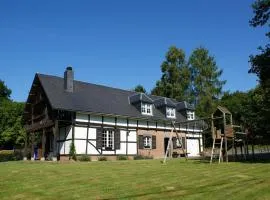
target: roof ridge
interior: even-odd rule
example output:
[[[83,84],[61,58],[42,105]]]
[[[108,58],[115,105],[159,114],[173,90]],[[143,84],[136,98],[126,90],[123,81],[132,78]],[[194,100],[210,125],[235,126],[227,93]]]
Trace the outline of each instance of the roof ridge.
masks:
[[[113,89],[125,92],[130,92],[135,94],[132,94],[132,96],[138,94],[140,94],[140,92],[138,92],[130,90],[118,88],[110,86],[108,86],[100,84],[95,83],[91,83],[84,81],[76,80],[74,79],[75,82],[91,85],[102,87],[110,89]],[[176,101],[178,103],[180,102],[173,98],[165,97],[156,95],[141,93],[143,94],[148,98],[153,101],[155,101],[149,96],[153,96],[163,98],[168,98],[168,99]],[[61,79],[65,79],[63,77],[59,76],[46,74],[40,73],[35,73],[42,76],[52,77]]]
[[[74,79],[75,82],[86,84],[98,86],[107,88],[119,90],[127,92],[131,92],[136,93],[133,95],[137,94],[141,94],[140,93],[135,91],[124,89],[114,87],[110,86],[102,85],[103,84],[92,83],[84,81],[76,80]],[[53,77],[61,79],[65,79],[64,78],[59,76],[53,75],[44,74],[40,73],[36,73],[36,74],[44,76]]]

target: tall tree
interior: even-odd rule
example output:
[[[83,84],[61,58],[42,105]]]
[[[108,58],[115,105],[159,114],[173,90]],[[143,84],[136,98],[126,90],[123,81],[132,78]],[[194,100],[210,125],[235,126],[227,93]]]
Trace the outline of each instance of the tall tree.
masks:
[[[210,56],[208,50],[202,47],[199,47],[193,51],[189,59],[190,68],[191,72],[191,76],[192,94],[196,108],[197,114],[200,116],[208,116],[212,113],[215,106],[215,103],[222,93],[222,88],[226,81],[220,80],[220,76],[221,76],[223,71],[219,69],[213,56]]]
[[[261,54],[255,55],[250,57],[250,61],[252,65],[249,71],[250,73],[254,73],[258,75],[263,86],[267,85],[268,87],[270,84],[270,44],[265,44],[267,45],[263,48],[264,47],[258,47],[261,52]],[[270,6],[270,0],[257,0],[257,1],[252,4],[252,5],[254,16],[250,21],[250,25],[254,27],[263,26],[265,25],[269,26]],[[270,32],[266,32],[266,36],[270,39]]]
[[[262,99],[261,105],[263,106],[262,109],[264,111],[263,115],[266,121],[270,121],[270,44],[266,44],[265,47],[259,47],[260,53],[260,54],[254,56],[254,55],[250,56],[250,60],[251,66],[249,73],[254,73],[259,77],[260,83],[262,90],[256,89],[259,91],[261,91]],[[252,19],[250,21],[250,25],[254,27],[263,26],[267,25],[269,28],[270,6],[270,0],[256,0],[252,5],[254,15]],[[270,33],[269,30],[266,34],[269,40],[270,38]]]
[[[178,100],[184,100],[188,99],[190,82],[190,72],[186,61],[185,60],[185,54],[183,50],[178,48],[174,46],[171,46],[166,54],[165,59],[161,66],[162,75],[161,79],[157,82],[155,87],[152,91],[151,93],[155,95],[165,96],[167,97],[174,98]]]
[[[145,88],[141,85],[140,84],[136,86],[133,90],[137,92],[143,93],[147,93],[146,92]]]

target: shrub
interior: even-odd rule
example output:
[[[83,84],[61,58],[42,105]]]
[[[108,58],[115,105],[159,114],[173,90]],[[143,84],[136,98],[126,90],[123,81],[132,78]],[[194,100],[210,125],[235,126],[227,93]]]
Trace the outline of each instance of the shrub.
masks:
[[[99,156],[101,157],[98,157],[98,161],[107,161],[107,157],[103,156]]]
[[[70,159],[72,159],[76,161],[77,159],[76,152],[76,148],[73,140],[70,145],[69,158]]]
[[[119,155],[118,157],[117,155],[117,160],[128,160],[128,157],[123,155]]]
[[[81,155],[83,156],[79,156],[78,159],[79,161],[84,162],[90,162],[91,160],[90,156],[86,155]]]
[[[22,157],[22,152],[18,151],[10,150],[3,150],[1,151],[0,152],[0,162],[12,161],[21,160],[22,160],[23,156]]]
[[[134,155],[134,160],[140,160],[153,159],[153,158],[154,157],[150,156],[136,155],[135,157]]]

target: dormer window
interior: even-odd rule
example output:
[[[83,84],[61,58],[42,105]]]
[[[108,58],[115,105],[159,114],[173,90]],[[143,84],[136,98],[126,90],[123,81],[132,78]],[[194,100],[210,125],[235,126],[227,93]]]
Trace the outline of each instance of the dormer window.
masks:
[[[187,120],[194,120],[195,119],[195,115],[194,111],[187,111]]]
[[[147,103],[142,103],[141,106],[141,113],[147,115],[152,115],[152,105]]]
[[[175,108],[167,107],[166,110],[166,114],[167,118],[175,118]]]

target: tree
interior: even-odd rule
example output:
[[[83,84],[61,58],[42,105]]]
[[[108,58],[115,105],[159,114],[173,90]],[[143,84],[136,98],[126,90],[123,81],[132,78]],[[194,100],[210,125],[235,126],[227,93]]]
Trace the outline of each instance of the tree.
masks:
[[[24,109],[24,103],[13,102],[10,98],[11,92],[11,90],[5,85],[3,81],[0,80],[0,148],[12,148],[15,146],[22,146],[24,142],[25,136],[25,131],[23,127],[22,118],[23,113]]]
[[[8,88],[7,87],[4,82],[5,81],[0,80],[0,101],[4,99],[9,99],[11,94],[11,90]]]
[[[219,99],[222,92],[222,88],[226,81],[220,80],[220,76],[222,75],[223,71],[219,69],[213,56],[210,56],[208,50],[202,47],[199,47],[193,51],[189,59],[190,68],[191,72],[191,79],[192,95],[198,116],[209,116],[214,110],[217,99]]]
[[[259,48],[260,52],[262,53],[255,56],[251,56],[250,59],[251,65],[252,65],[249,71],[251,73],[255,73],[259,77],[261,82],[264,87],[265,84],[270,85],[269,81],[270,77],[270,45],[268,44],[264,47],[266,48],[260,47]],[[250,25],[254,27],[263,26],[267,24],[268,24],[269,27],[270,5],[270,0],[257,0],[257,1],[252,4],[252,5],[254,16],[250,21]],[[266,35],[269,39],[270,37],[270,32],[267,32]]]
[[[249,72],[250,73],[255,73],[259,78],[262,90],[258,89],[256,90],[261,92],[262,102],[261,101],[262,108],[264,112],[262,116],[264,117],[266,121],[270,121],[270,44],[266,44],[266,46],[264,47],[260,47],[259,46],[260,54],[254,56],[254,55],[250,56],[251,69],[250,67]],[[252,5],[254,16],[250,21],[250,26],[256,27],[261,26],[267,25],[269,28],[270,6],[270,0],[256,0]],[[270,39],[270,32],[266,32],[266,36]]]
[[[24,108],[24,103],[21,103],[13,102],[9,100],[3,100],[0,107],[0,147],[5,148],[12,148],[15,146],[21,146],[24,144],[25,134],[25,129],[23,128],[22,117],[23,112]]]
[[[134,88],[134,91],[142,93],[146,93],[146,92],[145,88],[141,85],[140,84],[138,85]]]
[[[164,96],[167,97],[174,98],[180,101],[183,100],[187,100],[189,97],[190,75],[190,71],[187,64],[185,60],[185,54],[183,50],[179,49],[174,46],[172,46],[166,54],[166,57],[161,66],[162,76],[160,80],[156,82],[155,88],[150,92],[154,95]]]

